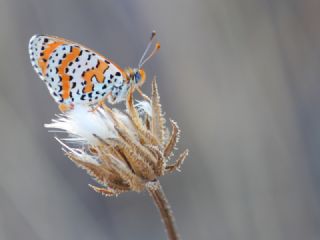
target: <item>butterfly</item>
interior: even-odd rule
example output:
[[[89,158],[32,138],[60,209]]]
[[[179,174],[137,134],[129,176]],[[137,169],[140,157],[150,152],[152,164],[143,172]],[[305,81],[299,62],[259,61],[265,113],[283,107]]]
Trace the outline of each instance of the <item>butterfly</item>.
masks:
[[[157,42],[152,52],[147,56],[153,40],[156,34],[152,32],[149,42],[140,60],[137,68],[133,68],[129,67],[123,70],[116,64],[93,50],[82,45],[60,37],[45,35],[36,35],[32,36],[29,42],[29,52],[31,63],[39,77],[45,82],[51,95],[59,105],[59,109],[64,112],[74,108],[78,104],[94,105],[98,103],[103,105],[105,98],[112,104],[125,100],[129,90],[133,86],[143,97],[148,98],[142,92],[140,88],[146,78],[146,74],[142,67],[160,48],[160,44]]]

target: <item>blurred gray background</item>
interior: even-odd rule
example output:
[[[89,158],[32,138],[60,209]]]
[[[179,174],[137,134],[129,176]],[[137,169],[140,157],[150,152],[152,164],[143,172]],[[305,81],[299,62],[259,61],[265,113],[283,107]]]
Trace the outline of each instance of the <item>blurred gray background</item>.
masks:
[[[0,240],[112,239],[160,240],[166,237],[156,209],[147,194],[127,193],[115,198],[105,198],[88,189],[87,184],[93,182],[83,171],[75,167],[62,153],[58,144],[43,126],[58,112],[57,106],[49,95],[46,87],[36,75],[30,64],[27,49],[29,38],[36,33],[56,35],[82,43],[107,56],[121,66],[136,66],[152,30],[156,30],[162,47],[158,55],[145,65],[149,78],[143,88],[149,94],[151,76],[157,74],[162,103],[167,116],[176,120],[183,129],[179,149],[190,148],[191,153],[180,172],[160,179],[175,212],[179,232],[185,240],[209,239],[216,240],[307,240],[320,239],[320,162],[320,13],[320,0],[195,0],[161,1],[139,0],[19,0],[0,0],[0,152]]]

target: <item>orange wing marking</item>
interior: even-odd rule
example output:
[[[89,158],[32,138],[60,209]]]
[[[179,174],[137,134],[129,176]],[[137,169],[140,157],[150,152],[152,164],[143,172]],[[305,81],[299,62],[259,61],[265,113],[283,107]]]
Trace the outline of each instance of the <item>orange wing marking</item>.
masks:
[[[42,57],[41,55],[38,60],[38,64],[41,69],[43,75],[47,74],[46,73],[47,67],[47,62],[52,52],[61,45],[64,43],[62,42],[55,42],[48,44],[48,47],[41,53]]]
[[[85,80],[85,85],[84,92],[87,93],[92,91],[93,84],[92,82],[92,78],[95,76],[98,82],[103,83],[105,79],[104,73],[109,67],[109,66],[106,62],[99,59],[98,62],[97,67],[84,72],[83,77]]]
[[[61,63],[61,64],[58,68],[58,73],[61,78],[62,86],[62,97],[64,100],[69,98],[70,90],[70,76],[65,73],[65,71],[69,63],[79,56],[80,50],[79,48],[75,47],[73,47],[72,50]]]

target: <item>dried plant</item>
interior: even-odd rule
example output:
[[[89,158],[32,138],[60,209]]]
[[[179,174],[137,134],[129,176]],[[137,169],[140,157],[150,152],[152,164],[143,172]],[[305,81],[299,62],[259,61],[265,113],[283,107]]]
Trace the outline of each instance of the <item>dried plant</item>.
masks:
[[[59,115],[49,124],[45,124],[47,128],[64,130],[68,134],[67,138],[61,139],[55,138],[61,143],[66,154],[76,165],[86,170],[89,175],[102,186],[89,185],[93,190],[106,196],[113,196],[128,191],[140,192],[146,189],[157,205],[166,227],[169,239],[179,239],[169,206],[158,179],[162,175],[178,170],[189,153],[187,149],[171,164],[169,160],[172,156],[179,138],[180,131],[176,122],[170,119],[171,134],[167,128],[165,119],[161,107],[156,80],[152,81],[152,92],[150,102],[144,101],[134,105],[133,88],[129,91],[126,101],[127,114],[116,109],[110,109],[104,105],[92,112],[85,107],[78,107],[71,111]]]

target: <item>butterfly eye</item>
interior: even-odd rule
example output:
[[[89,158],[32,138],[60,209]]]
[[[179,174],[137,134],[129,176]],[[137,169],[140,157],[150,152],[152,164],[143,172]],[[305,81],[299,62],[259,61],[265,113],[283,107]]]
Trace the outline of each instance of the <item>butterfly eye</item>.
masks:
[[[135,78],[136,83],[140,81],[141,80],[141,76],[139,72],[136,72],[134,76]]]

